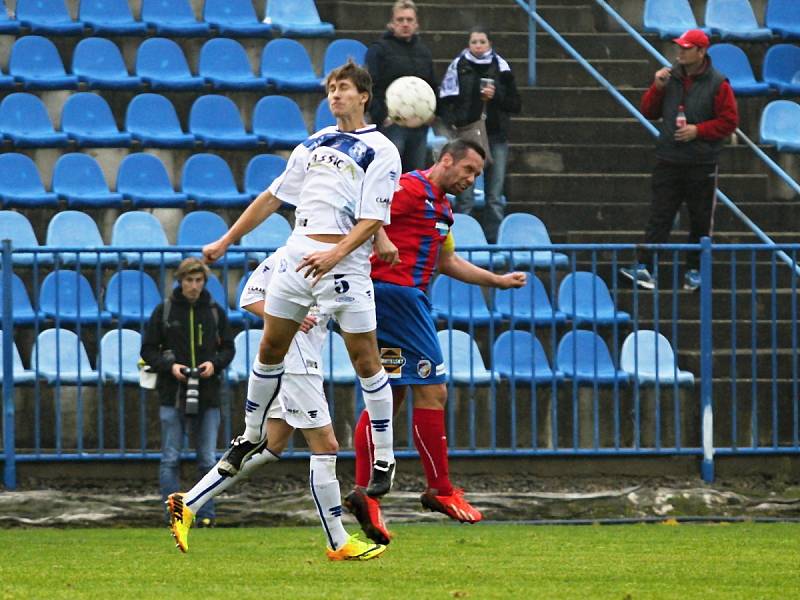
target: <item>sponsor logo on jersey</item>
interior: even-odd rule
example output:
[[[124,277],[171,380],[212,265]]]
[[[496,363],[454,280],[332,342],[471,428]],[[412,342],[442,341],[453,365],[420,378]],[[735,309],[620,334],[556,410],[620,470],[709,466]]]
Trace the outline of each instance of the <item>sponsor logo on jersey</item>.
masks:
[[[351,296],[337,296],[339,297],[335,298],[335,302],[344,303],[350,303],[354,301],[355,299]]]
[[[417,373],[421,378],[425,378],[429,377],[432,371],[432,364],[430,360],[425,359],[421,359],[417,364]]]
[[[388,204],[391,202],[391,198],[387,197],[378,197],[374,200],[379,204]]]
[[[381,348],[380,350],[382,366],[383,366],[389,378],[399,378],[402,373],[402,367],[406,364],[406,360],[402,355],[402,348]]]
[[[310,359],[306,359],[305,361],[305,365],[307,368],[318,369],[318,362]]]
[[[248,292],[262,295],[265,294],[265,288],[257,286],[252,285],[247,287],[248,291]]]

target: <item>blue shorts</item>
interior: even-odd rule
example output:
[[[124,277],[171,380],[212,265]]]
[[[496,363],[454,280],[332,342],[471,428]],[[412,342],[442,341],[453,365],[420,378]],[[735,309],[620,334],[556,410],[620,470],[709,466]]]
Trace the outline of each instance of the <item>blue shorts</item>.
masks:
[[[441,349],[437,336],[435,325],[431,312],[431,304],[425,293],[418,289],[384,282],[374,281],[374,289],[377,323],[377,336],[382,362],[392,385],[413,385],[440,384],[446,382],[446,372]]]

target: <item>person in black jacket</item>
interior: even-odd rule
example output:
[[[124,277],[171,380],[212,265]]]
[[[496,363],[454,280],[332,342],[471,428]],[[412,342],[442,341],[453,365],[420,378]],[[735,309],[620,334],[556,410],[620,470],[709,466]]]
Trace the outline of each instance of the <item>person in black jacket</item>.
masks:
[[[388,116],[385,99],[386,90],[393,81],[404,76],[416,76],[426,81],[436,91],[431,50],[420,40],[417,34],[418,26],[416,5],[410,0],[399,0],[393,5],[392,18],[384,35],[369,47],[366,57],[367,68],[373,80],[373,97],[369,107],[372,122],[378,126],[379,130],[395,144],[401,156],[403,172],[425,168],[427,145],[428,124],[415,128],[406,128],[392,123]]]
[[[157,390],[160,401],[161,438],[160,491],[164,501],[172,493],[180,490],[179,479],[180,456],[185,431],[188,427],[194,433],[198,471],[202,475],[215,465],[218,430],[220,422],[220,375],[233,359],[234,347],[232,335],[225,310],[216,303],[205,288],[209,273],[208,267],[198,258],[187,258],[181,262],[174,276],[179,284],[166,301],[155,308],[144,333],[140,354],[145,363],[158,374]],[[208,503],[198,516],[198,525],[212,525],[215,517],[213,503]],[[192,402],[193,378],[187,378],[187,369],[196,369],[198,373],[196,402]]]
[[[443,121],[451,127],[463,127],[485,117],[491,156],[484,169],[486,207],[484,211],[483,226],[488,241],[495,244],[499,225],[503,218],[505,205],[503,191],[508,153],[508,130],[511,113],[519,113],[521,109],[521,100],[509,63],[493,50],[490,33],[486,27],[476,26],[470,31],[468,48],[462,51],[450,64],[441,85],[439,96],[439,113]],[[474,211],[474,186],[458,196],[456,211],[472,215]]]

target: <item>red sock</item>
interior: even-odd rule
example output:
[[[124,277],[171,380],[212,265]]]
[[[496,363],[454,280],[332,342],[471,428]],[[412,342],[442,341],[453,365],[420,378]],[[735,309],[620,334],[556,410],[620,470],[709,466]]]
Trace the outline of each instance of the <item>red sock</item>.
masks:
[[[413,435],[415,445],[420,455],[427,480],[428,487],[437,490],[437,495],[451,495],[453,490],[449,477],[449,471],[444,410],[413,408]]]
[[[353,438],[353,442],[355,453],[355,485],[367,488],[371,475],[373,460],[373,448],[370,437],[370,420],[367,410],[363,410],[356,425]]]

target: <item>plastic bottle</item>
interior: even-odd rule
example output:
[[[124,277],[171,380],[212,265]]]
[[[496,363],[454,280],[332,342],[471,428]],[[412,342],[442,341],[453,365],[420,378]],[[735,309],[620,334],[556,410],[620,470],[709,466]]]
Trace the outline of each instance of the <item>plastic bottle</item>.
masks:
[[[687,126],[687,121],[685,113],[685,108],[682,104],[678,108],[678,113],[677,113],[675,125],[676,125],[676,129],[681,129]]]

